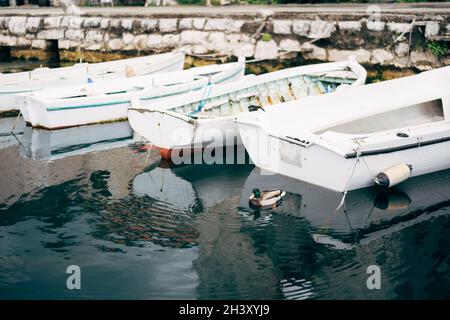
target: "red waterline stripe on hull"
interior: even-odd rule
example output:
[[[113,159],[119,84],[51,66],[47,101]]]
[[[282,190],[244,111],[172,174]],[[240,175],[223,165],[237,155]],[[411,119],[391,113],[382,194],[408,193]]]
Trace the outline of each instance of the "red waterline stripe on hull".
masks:
[[[177,157],[182,157],[184,153],[185,150],[188,151],[188,154],[192,155],[195,153],[199,153],[203,152],[204,148],[191,148],[183,149],[185,148],[179,149],[168,149],[160,147],[155,147],[159,150],[161,158],[167,160],[171,161],[172,159],[172,154],[176,156]]]
[[[165,159],[166,160],[171,160],[172,149],[167,149],[158,147],[160,154],[161,158]]]

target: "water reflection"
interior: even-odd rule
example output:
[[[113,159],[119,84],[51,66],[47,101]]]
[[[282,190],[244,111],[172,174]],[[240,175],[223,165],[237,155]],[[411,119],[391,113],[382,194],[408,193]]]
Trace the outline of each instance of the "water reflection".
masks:
[[[77,62],[63,62],[51,60],[45,61],[37,61],[18,59],[14,59],[7,61],[0,61],[0,73],[12,73],[25,71],[29,71],[33,70],[37,68],[44,67],[55,68],[60,67],[71,66]]]
[[[159,162],[135,177],[132,183],[133,192],[128,203],[121,204],[128,208],[126,218],[120,218],[120,225],[125,226],[124,222],[132,220],[140,221],[140,227],[135,228],[135,231],[144,230],[150,231],[146,236],[154,242],[169,246],[182,247],[197,245],[197,240],[199,236],[199,232],[195,226],[201,216],[217,205],[229,199],[233,194],[237,194],[245,176],[240,173],[250,172],[248,166],[241,169],[234,167],[224,168],[220,165],[170,166],[165,162]],[[138,214],[138,217],[133,217],[134,213]],[[141,213],[146,213],[145,218]]]
[[[283,271],[283,278],[280,282],[280,290],[283,298],[336,298],[415,298],[448,297],[450,291],[440,283],[449,284],[449,248],[445,245],[450,239],[444,230],[449,226],[450,170],[412,179],[387,192],[375,188],[355,191],[347,194],[345,210],[334,212],[341,200],[342,195],[278,175],[262,175],[259,169],[254,169],[246,181],[240,200],[241,213],[249,226],[242,228],[254,237],[256,246],[263,252],[274,257],[278,268]],[[248,197],[255,186],[261,189],[281,188],[288,193],[280,206],[268,212],[253,212],[248,205]],[[369,264],[379,264],[383,273],[381,290],[371,291],[364,285],[367,278],[366,269]],[[272,221],[262,230],[254,229],[255,223],[263,217]],[[308,284],[300,287],[299,282]]]
[[[183,226],[184,232],[195,232],[196,238],[193,244],[197,249],[197,257],[192,262],[192,266],[198,276],[198,284],[196,290],[196,298],[203,299],[234,299],[265,298],[270,299],[277,296],[276,277],[276,272],[269,257],[255,254],[253,240],[249,235],[241,232],[241,219],[237,210],[237,206],[242,187],[252,167],[248,165],[198,165],[167,168],[162,164],[150,171],[137,176],[134,180],[133,187],[134,193],[144,199],[153,199],[155,204],[159,209],[153,207],[153,211],[163,208],[171,208],[169,215],[184,213],[184,219],[177,219]]]
[[[388,192],[372,189],[349,192],[345,202],[345,210],[334,211],[341,200],[342,195],[277,175],[261,175],[259,170],[249,165],[207,165],[171,166],[159,160],[156,150],[150,153],[141,143],[134,143],[129,128],[122,123],[50,132],[17,127],[18,138],[0,150],[0,298],[164,298],[233,299],[440,298],[450,297],[449,232],[450,170],[411,179]],[[288,192],[278,207],[254,211],[248,205],[248,198],[254,186],[261,190],[279,188]],[[65,268],[70,264],[79,264],[83,271],[83,290],[77,293],[65,290]],[[366,288],[366,267],[371,264],[378,264],[382,271],[382,290],[371,291]],[[10,123],[0,127],[7,134]]]
[[[11,117],[3,118],[0,117],[0,151],[3,149],[19,143],[21,138],[22,138],[23,132],[25,128],[25,122],[20,117],[19,119]]]
[[[273,213],[287,214],[306,219],[312,230],[315,241],[344,249],[351,249],[354,245],[368,243],[371,239],[423,221],[447,213],[446,209],[450,206],[450,170],[436,173],[411,179],[393,189],[367,188],[349,192],[345,198],[344,206],[336,211],[342,199],[342,194],[308,184],[280,175],[268,175],[256,167],[249,176],[243,189],[240,205],[243,210],[252,212],[248,204],[248,196],[253,188],[267,189],[280,188],[286,191],[287,195],[282,199],[283,205],[270,211]]]
[[[118,123],[116,124],[103,125],[81,128],[75,128],[56,131],[36,130],[28,127],[15,129],[15,133],[23,129],[23,134],[15,134],[16,141],[0,151],[0,166],[3,173],[0,177],[0,208],[6,207],[19,200],[23,203],[36,197],[47,188],[55,186],[58,190],[59,186],[74,180],[88,181],[92,173],[98,170],[108,171],[110,175],[108,182],[112,198],[120,198],[128,194],[128,183],[136,173],[143,170],[147,154],[146,150],[140,150],[138,146],[126,147],[132,142],[131,129],[127,123]],[[154,154],[148,163],[154,162],[156,155]]]
[[[136,195],[149,196],[169,205],[174,205],[179,208],[184,208],[184,210],[196,212],[205,210],[228,199],[232,195],[240,192],[240,188],[245,179],[247,173],[251,171],[251,166],[247,165],[236,166],[230,165],[205,165],[171,166],[166,162],[162,161],[155,167],[141,174],[137,175],[133,182],[133,189]]]
[[[193,298],[197,277],[190,269],[196,253],[194,248],[179,249],[175,246],[168,252],[156,241],[139,236],[146,232],[140,226],[146,224],[145,203],[138,212],[139,205],[130,196],[130,184],[134,177],[159,158],[155,151],[148,155],[147,150],[139,144],[131,144],[130,128],[122,123],[49,132],[27,128],[19,143],[11,145],[0,152],[0,166],[3,174],[0,180],[0,297],[8,298]],[[83,291],[78,293],[65,290],[65,268],[70,264],[79,264],[83,271]],[[118,221],[122,217],[125,221]]]
[[[126,146],[133,142],[133,131],[128,122],[117,122],[106,125],[100,124],[56,130],[51,130],[35,129],[28,126],[23,129],[23,136],[20,140],[20,152],[23,156],[38,160],[48,159],[49,160],[54,160],[74,155],[78,155]]]

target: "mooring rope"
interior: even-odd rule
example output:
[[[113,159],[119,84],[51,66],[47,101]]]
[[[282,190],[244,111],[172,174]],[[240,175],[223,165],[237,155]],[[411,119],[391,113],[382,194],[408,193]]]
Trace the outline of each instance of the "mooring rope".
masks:
[[[21,111],[19,111],[19,114],[17,116],[12,128],[11,133],[12,134],[14,134],[14,131],[17,124],[20,116],[21,116]]]
[[[362,155],[360,147],[360,142],[358,138],[354,142],[358,144],[358,148],[356,150],[356,159],[355,164],[353,168],[352,173],[349,179],[346,184],[345,188],[344,189],[344,194],[341,201],[339,205],[335,210],[334,212],[337,212],[344,204],[346,196],[348,192],[348,188],[351,181],[354,175],[356,168],[357,165],[361,159],[367,169],[372,178],[375,182],[376,177],[373,173],[365,159]]]
[[[210,76],[208,80],[208,82],[202,95],[202,97],[199,103],[195,109],[187,115],[190,116],[200,112],[206,103],[207,98],[208,99],[212,89],[211,76]]]
[[[362,156],[360,157],[368,170],[370,175],[371,175],[374,180],[376,177],[376,175],[374,175],[366,161],[364,157]]]
[[[367,162],[365,158],[363,157],[361,151],[359,156],[360,158],[363,162],[368,171],[372,178],[373,179],[377,178],[376,177],[376,175],[374,175]],[[360,142],[360,139],[356,138],[355,141],[358,145],[358,149],[359,151],[361,146]]]
[[[357,165],[359,162],[359,161],[361,154],[359,146],[356,151],[356,156],[355,163],[353,167],[352,172],[348,180],[344,189],[343,197],[342,198],[339,205],[338,206],[334,211],[334,213],[341,209],[342,206],[344,205],[346,197],[348,192],[348,188],[351,181],[356,170]]]
[[[144,169],[146,168],[148,160],[149,160],[149,157],[152,150],[153,144],[152,142],[150,145],[150,149],[149,147],[147,155],[144,165]]]

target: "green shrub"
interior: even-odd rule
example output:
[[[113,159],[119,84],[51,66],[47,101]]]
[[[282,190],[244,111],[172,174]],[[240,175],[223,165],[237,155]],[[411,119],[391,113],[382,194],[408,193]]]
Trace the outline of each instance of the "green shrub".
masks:
[[[263,41],[268,41],[272,40],[272,36],[271,35],[267,33],[263,33],[261,39]]]
[[[427,48],[432,54],[438,58],[439,58],[447,54],[448,53],[448,49],[446,43],[441,43],[436,41],[432,41],[427,43]]]

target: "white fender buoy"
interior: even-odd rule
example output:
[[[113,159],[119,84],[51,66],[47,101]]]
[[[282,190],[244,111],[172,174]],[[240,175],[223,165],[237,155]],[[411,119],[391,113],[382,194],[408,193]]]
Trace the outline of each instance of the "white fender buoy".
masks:
[[[400,163],[389,168],[378,174],[374,179],[375,184],[384,187],[389,188],[394,186],[408,179],[411,174],[412,166],[408,164],[404,163]]]

